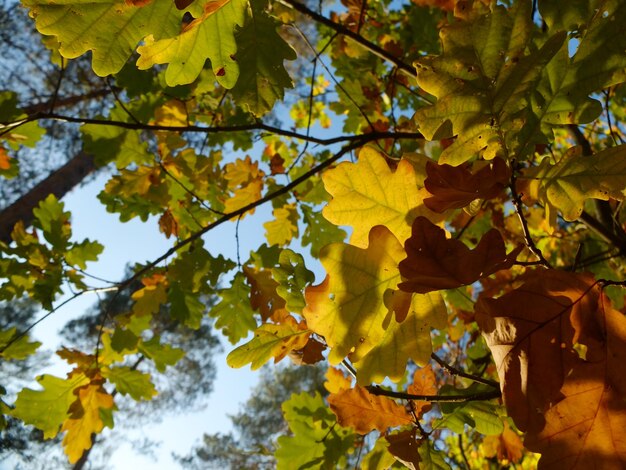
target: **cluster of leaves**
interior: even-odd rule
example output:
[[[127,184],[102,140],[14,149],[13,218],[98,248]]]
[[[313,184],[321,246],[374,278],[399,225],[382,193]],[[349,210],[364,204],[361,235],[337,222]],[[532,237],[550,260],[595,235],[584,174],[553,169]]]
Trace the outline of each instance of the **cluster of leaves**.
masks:
[[[2,412],[39,428],[48,439],[62,432],[69,461],[77,462],[106,425],[112,428],[116,393],[147,401],[157,393],[150,376],[131,366],[140,356],[162,371],[182,358],[184,350],[163,342],[153,319],[165,304],[173,322],[196,329],[208,314],[234,348],[226,359],[232,367],[257,367],[289,357],[302,366],[327,361],[327,395],[294,394],[282,407],[290,430],[275,441],[277,468],[344,467],[350,461],[367,468],[498,467],[514,462],[522,468],[542,468],[624,467],[626,460],[626,382],[619,366],[626,358],[623,267],[618,261],[626,252],[622,202],[626,189],[626,147],[622,139],[626,73],[626,1],[567,2],[540,0],[536,12],[529,1],[345,2],[328,16],[294,0],[144,1],[22,0],[53,51],[70,60],[90,51],[95,74],[111,75],[119,92],[107,116],[71,116],[49,111],[23,115],[14,93],[0,94],[0,119],[4,124],[0,169],[10,177],[13,163],[6,149],[37,138],[37,120],[52,119],[82,124],[83,150],[116,169],[99,199],[122,219],[158,217],[160,232],[175,240],[171,249],[112,288],[122,291],[141,281],[128,312],[102,318],[96,351],[59,350],[57,354],[73,366],[66,377],[39,376],[39,389],[22,389],[13,403],[2,403]],[[70,216],[53,195],[37,206],[33,231],[18,222],[9,243],[0,244],[0,299],[9,301],[27,293],[52,312],[63,282],[87,292],[84,270],[103,248],[93,241],[71,242]],[[204,246],[202,235],[229,221],[240,221],[268,202],[273,214],[264,224],[266,241],[243,262],[219,257]],[[2,358],[17,361],[37,348],[22,333],[0,331]],[[335,137],[315,137],[315,130],[335,120],[344,127]],[[310,258],[318,259],[327,275],[315,285]],[[255,151],[260,157],[229,155],[230,150]],[[292,126],[282,124],[287,111],[276,103],[291,107]],[[219,296],[208,312],[202,298]]]

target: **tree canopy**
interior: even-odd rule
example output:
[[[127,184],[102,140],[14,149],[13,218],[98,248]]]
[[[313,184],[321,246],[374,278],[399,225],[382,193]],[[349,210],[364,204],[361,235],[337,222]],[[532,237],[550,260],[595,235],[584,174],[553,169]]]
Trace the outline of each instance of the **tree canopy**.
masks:
[[[39,72],[54,77],[36,92],[17,72],[0,93],[0,173],[5,179],[32,174],[33,155],[41,161],[55,141],[64,165],[0,210],[0,300],[18,305],[26,295],[47,312],[39,323],[85,292],[112,291],[94,325],[97,341],[79,347],[61,346],[55,353],[68,364],[66,376],[39,375],[28,385],[3,384],[2,423],[20,421],[39,430],[47,440],[59,436],[69,463],[83,462],[97,435],[115,423],[120,395],[137,401],[150,400],[160,392],[151,370],[166,373],[190,351],[171,328],[202,329],[210,322],[230,344],[228,366],[256,368],[288,358],[299,365],[326,368],[325,391],[293,393],[281,406],[287,429],[271,429],[258,454],[273,449],[274,457],[208,456],[208,460],[262,462],[280,468],[504,468],[624,468],[626,464],[626,324],[624,298],[626,136],[626,1],[346,0],[335,3],[278,0],[21,0],[44,47]],[[76,240],[61,197],[94,170],[108,173],[109,180],[97,199],[121,220],[158,220],[154,236],[171,239],[171,247],[118,282],[93,278],[88,268],[106,248],[95,239]],[[23,361],[28,370],[40,343],[30,336],[30,315],[21,324],[0,326],[0,355],[3,361]],[[238,254],[230,260],[206,239],[207,234],[230,222]],[[253,220],[259,245],[248,256],[239,249],[239,222]],[[210,448],[224,442],[240,453],[231,436],[213,436],[204,443]],[[18,57],[6,57],[7,68],[22,66]]]

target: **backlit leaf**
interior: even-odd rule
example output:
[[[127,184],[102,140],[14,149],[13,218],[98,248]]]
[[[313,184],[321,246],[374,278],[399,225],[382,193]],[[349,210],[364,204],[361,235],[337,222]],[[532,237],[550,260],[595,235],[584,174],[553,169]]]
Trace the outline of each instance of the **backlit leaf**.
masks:
[[[358,434],[366,434],[373,430],[377,430],[382,433],[391,427],[407,425],[412,424],[412,417],[402,405],[387,397],[372,395],[363,387],[356,384],[355,388],[340,391],[329,396],[328,401],[330,407],[335,414],[340,425],[352,427]]]
[[[388,314],[383,302],[383,295],[387,289],[395,289],[400,278],[397,266],[404,253],[401,244],[386,227],[378,226],[371,229],[368,249],[363,249],[345,244],[331,244],[321,250],[320,259],[329,275],[320,285],[307,287],[305,294],[307,305],[303,311],[305,317],[310,328],[324,337],[331,350],[328,357],[331,364],[337,364],[350,353],[354,361],[361,358],[381,341],[385,334],[383,323]]]
[[[227,358],[227,363],[232,367],[239,368],[247,364],[251,365],[252,370],[256,370],[267,362],[273,357],[275,363],[283,359],[289,352],[303,348],[307,342],[310,334],[309,330],[300,326],[291,317],[291,321],[280,324],[272,324],[266,323],[257,328],[254,334],[254,338],[250,341],[232,351]]]
[[[423,216],[414,220],[412,236],[406,242],[407,257],[399,264],[400,272],[406,280],[400,283],[398,287],[407,292],[413,292],[424,293],[441,289],[451,289],[470,284],[499,270],[510,268],[521,250],[521,246],[507,254],[502,237],[498,231],[494,229],[484,235],[474,250],[470,250],[463,242],[453,239],[447,239],[444,230],[436,226]]]
[[[334,197],[323,210],[324,217],[335,225],[348,225],[354,228],[349,242],[353,245],[362,248],[366,248],[370,231],[376,225],[385,225],[402,244],[409,236],[411,223],[417,215],[425,215],[430,212],[421,203],[424,191],[420,192],[413,167],[409,162],[401,160],[393,173],[383,156],[373,148],[365,147],[360,151],[357,163],[345,162],[323,174],[325,189]]]
[[[103,370],[103,376],[115,385],[117,391],[123,395],[129,395],[136,400],[151,400],[157,393],[156,389],[151,381],[150,375],[126,366],[114,367]]]

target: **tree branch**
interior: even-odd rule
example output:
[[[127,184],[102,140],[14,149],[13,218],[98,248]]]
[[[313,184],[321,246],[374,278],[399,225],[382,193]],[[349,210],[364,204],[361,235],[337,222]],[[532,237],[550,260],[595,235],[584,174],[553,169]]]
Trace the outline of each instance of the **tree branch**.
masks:
[[[496,390],[467,395],[420,395],[393,391],[384,389],[377,385],[372,385],[365,387],[369,393],[379,396],[385,396],[398,399],[416,400],[432,402],[447,403],[462,403],[472,401],[481,401],[493,399],[501,397],[501,393],[499,388]]]

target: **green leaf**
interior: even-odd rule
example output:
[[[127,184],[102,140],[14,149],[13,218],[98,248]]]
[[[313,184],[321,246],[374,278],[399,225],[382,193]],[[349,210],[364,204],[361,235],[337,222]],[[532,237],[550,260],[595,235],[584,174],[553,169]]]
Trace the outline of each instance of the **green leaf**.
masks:
[[[167,344],[161,344],[159,335],[156,335],[148,341],[143,341],[139,346],[139,351],[149,358],[154,362],[156,367],[159,372],[164,372],[167,366],[175,365],[185,354],[184,350],[179,348],[175,348]]]
[[[0,357],[6,360],[16,359],[17,360],[22,360],[34,353],[41,344],[40,342],[30,342],[28,336],[26,335],[16,340],[7,347],[10,341],[16,337],[16,328],[14,327],[9,329],[0,331],[0,350],[2,350]]]
[[[346,239],[347,233],[342,229],[331,223],[324,218],[320,210],[301,203],[299,208],[302,210],[305,227],[302,239],[302,246],[310,246],[310,250],[311,256],[317,258],[321,249],[327,245],[338,242],[342,242]]]
[[[218,291],[222,299],[209,313],[211,317],[216,318],[215,327],[221,329],[223,334],[226,335],[231,344],[235,344],[247,336],[250,331],[254,330],[257,326],[253,311],[249,302],[250,288],[244,282],[244,275],[241,273],[237,273],[230,288]]]
[[[138,69],[145,69],[157,64],[168,64],[165,75],[167,85],[172,86],[191,83],[198,77],[207,59],[211,60],[211,66],[219,83],[224,87],[230,89],[235,85],[239,76],[239,66],[234,57],[237,50],[234,34],[236,26],[241,26],[244,22],[244,14],[248,0],[217,0],[204,2],[205,7],[202,15],[194,20],[177,35],[158,40],[147,38],[144,45],[137,48],[140,56],[137,62]]]
[[[256,116],[262,116],[273,108],[275,101],[284,99],[284,89],[293,87],[292,81],[283,64],[283,60],[293,60],[297,57],[295,52],[276,31],[280,23],[265,11],[267,2],[263,0],[251,0],[251,14],[246,19],[244,26],[236,34],[237,47],[239,51],[236,56],[241,72],[238,80],[232,91],[234,98]]]
[[[425,441],[419,446],[418,451],[421,459],[420,464],[420,470],[450,470],[451,467],[448,464],[445,459],[444,453],[436,450],[434,448],[430,441]]]
[[[123,365],[122,367],[107,368],[103,370],[103,376],[116,386],[117,391],[123,395],[129,395],[135,400],[151,400],[157,393],[153,383],[152,384],[150,375]]]
[[[116,328],[111,338],[111,348],[115,351],[121,353],[125,351],[134,351],[137,347],[139,337],[132,331],[119,328]],[[137,317],[136,314],[133,318]]]
[[[54,194],[49,194],[46,199],[40,202],[37,208],[32,211],[35,216],[39,227],[43,230],[45,239],[52,244],[53,247],[60,250],[64,250],[71,235],[71,228],[69,223],[70,213],[64,211],[64,204],[58,201]]]
[[[465,432],[465,424],[475,429],[479,432],[486,435],[494,435],[501,434],[504,429],[504,425],[501,419],[498,406],[493,403],[485,401],[472,401],[463,403],[442,403],[441,407],[444,417],[436,421],[435,428],[445,427],[456,433],[461,434]],[[440,389],[439,394],[444,395],[452,395],[480,393],[482,391],[489,391],[493,389],[474,384],[466,389],[460,390],[452,386],[446,385]]]
[[[70,249],[66,252],[65,257],[67,263],[73,266],[77,266],[81,269],[86,269],[86,263],[89,261],[97,261],[99,255],[103,252],[104,246],[97,242],[86,239],[79,243],[74,243]]]
[[[439,162],[457,166],[481,152],[487,160],[499,156],[503,158],[524,157],[518,154],[521,146],[516,142],[517,134],[529,119],[533,119],[529,104],[535,86],[541,76],[541,72],[561,47],[566,36],[563,32],[559,32],[546,41],[540,49],[531,51],[529,47],[531,32],[534,27],[530,12],[530,2],[520,1],[509,10],[501,5],[494,5],[493,10],[481,13],[479,8],[473,9],[468,19],[455,22],[443,28],[440,34],[444,52],[438,57],[426,57],[417,61],[418,83],[427,92],[437,97],[437,104],[417,110],[414,118],[421,132],[430,140],[439,140],[457,135],[456,141],[442,152]],[[542,141],[544,137],[533,135],[536,140]]]
[[[92,51],[92,66],[95,73],[101,77],[118,72],[135,50],[137,44],[150,34],[156,39],[175,36],[179,33],[184,12],[177,9],[172,1],[150,1],[141,6],[135,6],[132,1],[104,0],[25,0],[21,3],[30,9],[30,15],[35,18],[37,28],[40,33],[54,36],[58,39],[60,55],[70,59],[78,57],[88,51]]]
[[[67,379],[63,379],[49,375],[39,376],[37,380],[44,390],[34,390],[26,388],[19,392],[15,403],[15,407],[11,414],[25,423],[30,424],[43,431],[45,440],[56,436],[62,423],[69,415],[69,407],[77,399],[73,392],[77,388],[88,383],[90,379],[81,374]]]
[[[176,282],[172,284],[168,290],[168,298],[170,302],[170,314],[172,318],[191,328],[196,329],[200,327],[201,321],[207,308],[205,304],[198,299],[198,296],[184,290],[181,283]]]
[[[278,470],[285,470],[311,468],[336,468],[340,462],[345,462],[345,455],[352,450],[354,443],[354,436],[351,431],[338,425],[335,416],[326,405],[318,392],[313,396],[304,392],[299,394],[295,394],[282,405],[284,416],[293,435],[279,437],[277,441],[278,447],[275,454]]]
[[[302,349],[305,345],[311,332],[307,329],[301,329],[294,323],[272,324],[266,323],[256,329],[253,339],[232,351],[227,357],[227,362],[229,366],[236,368],[242,367],[247,364],[251,364],[251,369],[255,370],[259,368],[274,357],[276,362],[281,361],[290,351]]]
[[[305,265],[304,258],[299,254],[289,249],[285,249],[280,254],[278,267],[272,268],[272,276],[279,284],[275,291],[286,301],[286,308],[290,311],[296,313],[301,313],[305,305],[305,301],[303,293],[306,286],[314,281],[315,277],[312,271],[308,270]]]

